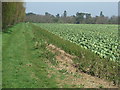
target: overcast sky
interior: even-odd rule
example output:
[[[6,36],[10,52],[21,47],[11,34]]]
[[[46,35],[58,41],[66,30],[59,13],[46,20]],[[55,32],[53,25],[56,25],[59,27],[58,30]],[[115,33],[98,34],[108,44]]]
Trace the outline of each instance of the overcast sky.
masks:
[[[91,13],[93,17],[94,16],[99,15],[100,11],[103,11],[103,13],[105,16],[109,16],[109,17],[113,15],[116,15],[117,17],[118,13],[118,3],[116,2],[26,2],[26,13],[31,12],[38,14],[42,14],[42,16],[45,12],[49,12],[51,14],[55,15],[59,13],[60,15],[63,14],[64,10],[66,10],[68,15],[70,16],[71,15],[75,15],[77,11],[78,12],[84,12]]]

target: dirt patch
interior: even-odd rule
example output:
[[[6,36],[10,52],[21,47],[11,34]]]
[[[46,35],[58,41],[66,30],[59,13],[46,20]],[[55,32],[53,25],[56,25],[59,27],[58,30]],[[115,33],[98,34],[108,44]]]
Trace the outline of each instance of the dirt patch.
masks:
[[[67,70],[68,73],[76,73],[77,70],[74,66],[72,59],[76,57],[77,56],[73,56],[67,53],[63,50],[62,50],[59,48],[58,48],[55,46],[51,44],[47,47],[51,52],[56,53],[57,53],[56,57],[56,61],[57,60],[59,65],[58,66],[56,69],[59,70]]]
[[[31,67],[33,65],[31,64],[26,64],[26,66]]]
[[[85,87],[83,88],[116,88],[118,87],[114,86],[112,82],[109,82],[99,78],[95,77],[92,76],[85,73],[79,71],[75,66],[73,62],[73,59],[77,57],[72,55],[71,55],[67,53],[63,50],[62,50],[59,48],[51,44],[47,46],[47,49],[53,53],[57,55],[55,56],[58,63],[59,64],[55,67],[54,68],[56,69],[65,75],[66,75],[66,78],[61,80],[62,79],[59,79],[58,77],[57,82],[60,82],[60,87],[62,87],[64,85],[70,85],[77,86],[81,86],[81,85]]]

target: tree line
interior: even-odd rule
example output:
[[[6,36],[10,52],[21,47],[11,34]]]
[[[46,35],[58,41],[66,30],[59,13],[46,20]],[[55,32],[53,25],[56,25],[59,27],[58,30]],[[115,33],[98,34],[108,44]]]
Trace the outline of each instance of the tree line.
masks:
[[[2,11],[1,13],[0,11],[0,16],[2,12],[2,27],[4,29],[8,27],[17,23],[22,22],[25,20],[27,22],[45,23],[67,23],[82,24],[118,24],[118,17],[116,16],[108,17],[103,15],[103,12],[101,11],[99,16],[92,17],[90,13],[86,13],[78,12],[74,15],[70,16],[67,15],[67,11],[65,10],[62,15],[59,14],[53,15],[47,12],[45,12],[45,15],[36,14],[32,13],[27,13],[26,15],[25,10],[25,3],[23,2],[2,2]]]
[[[82,24],[118,24],[118,17],[116,16],[108,17],[103,15],[103,12],[101,11],[99,16],[92,17],[90,13],[86,13],[78,12],[75,14],[77,15],[67,16],[67,11],[65,10],[62,15],[59,14],[53,15],[47,12],[46,11],[44,15],[41,15],[33,13],[27,13],[26,16],[26,20],[24,21],[28,22],[43,23],[67,23]]]
[[[17,23],[22,22],[24,21],[25,17],[26,13],[25,15],[25,5],[24,4],[26,3],[20,2],[2,2],[2,28],[4,29],[8,27]]]

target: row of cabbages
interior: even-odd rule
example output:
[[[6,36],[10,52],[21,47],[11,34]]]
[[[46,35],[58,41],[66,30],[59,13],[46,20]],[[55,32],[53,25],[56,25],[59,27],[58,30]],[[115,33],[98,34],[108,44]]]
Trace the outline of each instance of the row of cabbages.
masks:
[[[111,60],[115,61],[119,61],[120,51],[118,48],[118,25],[110,25],[94,24],[78,24],[80,25],[72,24],[36,24],[39,26],[57,35],[58,35],[63,38],[77,44],[86,49],[90,49],[93,52],[97,54],[102,58],[109,58]]]

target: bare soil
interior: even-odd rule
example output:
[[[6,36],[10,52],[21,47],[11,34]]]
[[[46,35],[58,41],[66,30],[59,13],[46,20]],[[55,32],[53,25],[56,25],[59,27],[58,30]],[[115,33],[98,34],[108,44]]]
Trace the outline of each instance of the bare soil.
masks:
[[[73,62],[74,58],[76,58],[76,56],[73,56],[67,53],[63,50],[62,50],[54,45],[50,44],[47,47],[48,50],[57,55],[55,57],[58,63],[58,65],[56,66],[50,66],[53,68],[57,70],[62,72],[65,76],[66,74],[66,78],[65,78],[61,80],[60,77],[62,76],[58,76],[57,80],[56,78],[57,82],[59,82],[59,86],[62,88],[65,85],[80,86],[80,87],[83,86],[85,88],[119,88],[116,86],[114,86],[112,82],[109,82],[105,80],[101,79],[100,78],[89,75],[86,73],[81,72],[81,71],[76,68],[74,63]],[[49,72],[51,73],[47,76],[50,77],[52,73],[55,73],[53,72]]]

